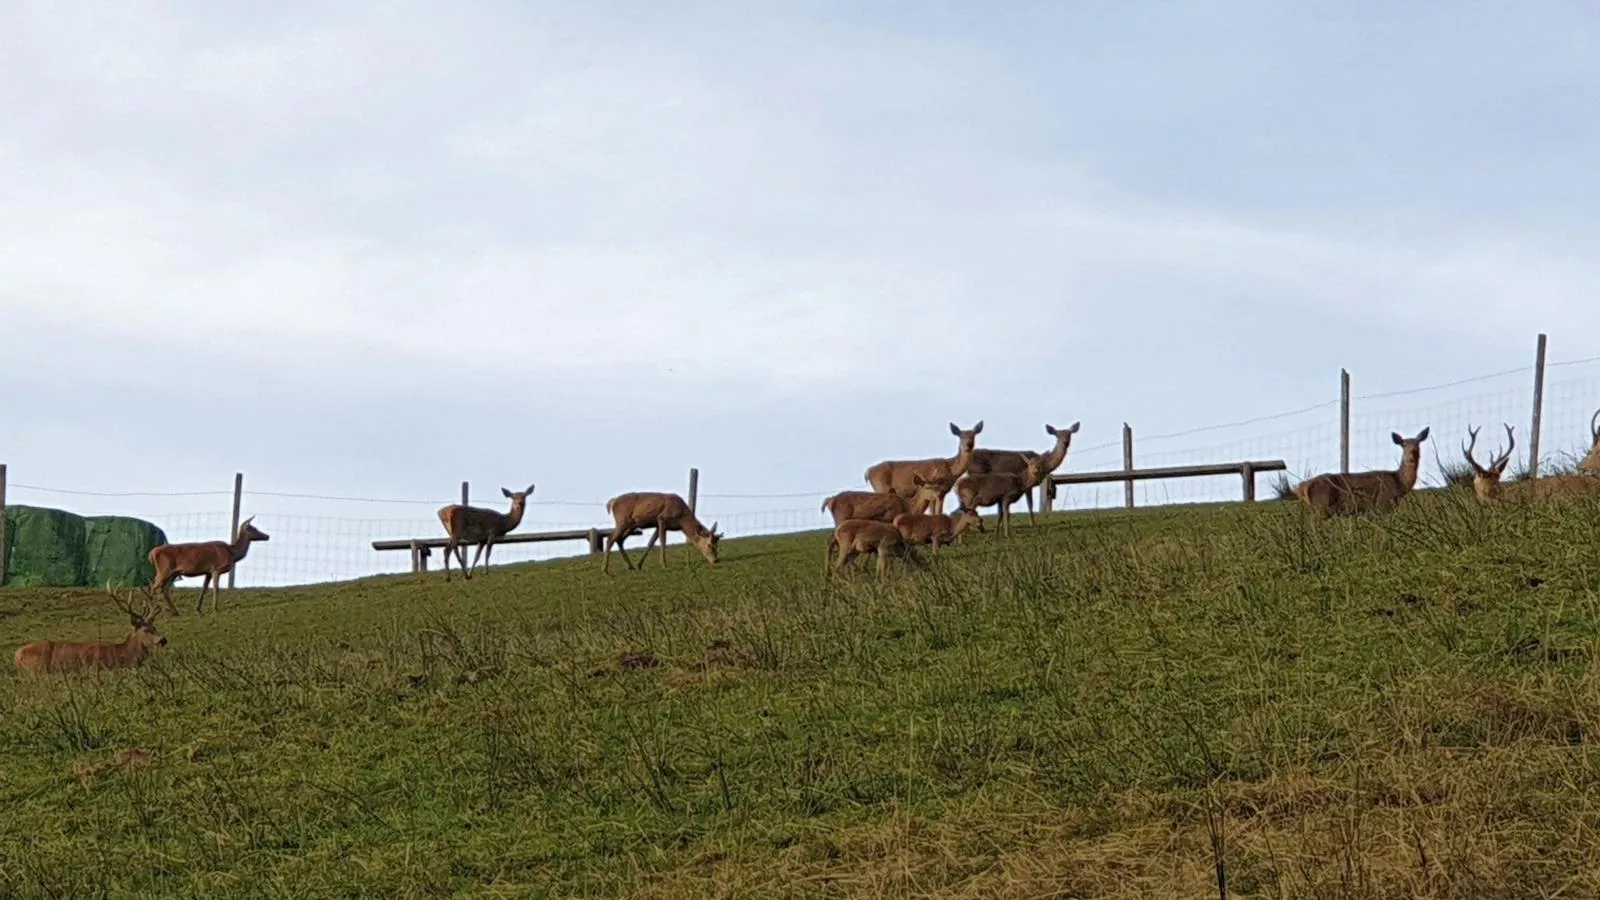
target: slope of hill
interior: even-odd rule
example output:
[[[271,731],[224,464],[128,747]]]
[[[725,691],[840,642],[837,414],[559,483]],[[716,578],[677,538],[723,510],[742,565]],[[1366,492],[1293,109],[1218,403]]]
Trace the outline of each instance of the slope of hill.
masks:
[[[70,896],[137,891],[203,896],[716,895],[1216,896],[1219,869],[1231,896],[1512,897],[1597,893],[1600,695],[1594,667],[1600,576],[1600,507],[1589,504],[1483,510],[1456,492],[1416,495],[1391,517],[1313,522],[1290,504],[1059,515],[1031,530],[1022,515],[1013,541],[977,534],[918,573],[824,579],[822,533],[726,542],[716,569],[675,543],[668,568],[602,575],[592,558],[500,568],[470,583],[400,575],[311,588],[226,592],[221,614],[162,619],[172,643],[138,671],[36,680],[0,677],[0,794],[6,804],[0,894]],[[0,637],[9,649],[33,638],[120,639],[123,625],[102,592],[0,589]]]

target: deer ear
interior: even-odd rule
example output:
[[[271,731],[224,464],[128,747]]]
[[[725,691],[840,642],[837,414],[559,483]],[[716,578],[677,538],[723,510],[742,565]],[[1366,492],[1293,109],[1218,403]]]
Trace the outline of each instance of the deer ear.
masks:
[[[1419,441],[1424,441],[1429,437],[1430,427],[1423,427],[1425,428],[1418,434],[1416,439]]]
[[[502,493],[505,498],[512,498],[513,494],[507,488],[502,487]]]
[[[1046,433],[1051,436],[1058,436],[1058,431],[1053,425],[1046,424],[1045,429]]]
[[[526,495],[533,495],[535,488],[535,484],[530,484],[525,492]]]
[[[951,434],[956,436],[960,436],[961,431],[957,425],[953,421],[949,425]]]
[[[1391,434],[1393,442],[1397,445],[1403,445],[1404,441],[1400,434],[1396,432],[1392,432]]]
[[[1076,434],[1080,430],[1081,421],[1076,421],[1066,430],[1070,433]]]
[[[982,432],[984,427],[984,422],[980,419],[973,429],[973,434],[978,434]]]

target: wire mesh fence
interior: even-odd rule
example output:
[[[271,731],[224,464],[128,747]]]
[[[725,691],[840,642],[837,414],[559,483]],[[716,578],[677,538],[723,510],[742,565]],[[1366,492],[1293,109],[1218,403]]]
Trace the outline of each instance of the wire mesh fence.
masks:
[[[409,553],[372,550],[373,541],[443,536],[436,510],[460,497],[388,499],[330,496],[251,489],[247,481],[241,505],[271,540],[254,546],[235,576],[241,587],[277,586],[339,580],[410,570]],[[1459,461],[1468,426],[1483,426],[1485,457],[1504,436],[1502,422],[1516,427],[1515,467],[1525,466],[1533,408],[1533,366],[1438,385],[1354,395],[1351,402],[1351,469],[1392,468],[1399,458],[1390,433],[1409,435],[1429,426],[1432,446],[1424,459],[1423,484],[1443,483],[1442,467]],[[1337,470],[1340,460],[1340,401],[1336,389],[1330,398],[1303,408],[1178,432],[1134,435],[1134,466],[1144,468],[1283,459],[1293,481],[1313,473]],[[129,515],[156,523],[172,542],[218,540],[230,534],[232,491],[93,492],[33,484],[13,469],[7,503],[61,508],[83,515]],[[1590,449],[1590,420],[1600,403],[1600,359],[1583,359],[1547,365],[1541,432],[1541,468],[1569,466]],[[867,489],[862,483],[809,492],[703,494],[698,501],[699,518],[733,538],[831,528],[831,518],[820,509],[821,500],[840,489]],[[1136,506],[1239,500],[1242,494],[1239,475],[1134,482]],[[532,499],[518,532],[608,528],[604,500]],[[1056,509],[1091,509],[1124,505],[1123,482],[1061,486],[1055,500]],[[571,542],[503,545],[493,551],[496,565],[587,554],[589,548],[579,539]],[[1062,471],[1109,471],[1124,467],[1121,440],[1073,447]],[[1271,497],[1267,476],[1261,476],[1257,496]]]

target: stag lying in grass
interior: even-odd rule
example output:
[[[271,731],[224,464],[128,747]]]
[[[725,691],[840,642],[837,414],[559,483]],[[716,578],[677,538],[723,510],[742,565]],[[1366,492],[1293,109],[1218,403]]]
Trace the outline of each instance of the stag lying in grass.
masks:
[[[1545,499],[1561,496],[1600,495],[1600,477],[1579,473],[1554,475],[1516,480],[1508,484],[1502,482],[1502,477],[1515,446],[1513,426],[1504,424],[1510,444],[1505,453],[1495,457],[1487,467],[1479,465],[1475,459],[1474,454],[1478,428],[1469,428],[1470,442],[1463,447],[1464,458],[1472,469],[1474,494],[1481,504],[1491,505],[1503,500],[1513,501],[1531,498]]]
[[[936,555],[940,546],[952,543],[969,529],[985,531],[981,517],[975,510],[963,509],[953,516],[941,513],[931,514],[906,513],[896,516],[892,523],[907,543],[913,545],[930,545]]]
[[[710,565],[716,565],[721,534],[717,532],[717,522],[708,529],[697,519],[684,499],[676,493],[634,492],[617,496],[607,502],[606,509],[614,518],[614,527],[605,543],[603,571],[608,572],[611,550],[615,545],[630,570],[636,568],[627,554],[624,544],[626,538],[642,533],[645,528],[655,528],[637,568],[642,569],[651,551],[659,542],[662,567],[667,568],[665,549],[667,532],[676,531],[683,533],[687,541],[698,549]]]
[[[895,517],[904,513],[921,513],[931,509],[942,510],[944,497],[952,488],[955,479],[937,479],[930,481],[914,474],[915,495],[909,499],[893,493],[880,493],[872,491],[843,491],[823,500],[822,511],[831,513],[836,526],[849,519],[863,519],[892,522]]]
[[[975,447],[976,436],[982,432],[984,423],[980,420],[972,429],[963,430],[953,423],[949,424],[950,432],[958,438],[958,452],[953,458],[935,458],[916,460],[894,460],[877,463],[868,469],[864,476],[875,492],[896,494],[909,500],[917,494],[916,475],[930,482],[954,481],[968,471]],[[942,509],[943,497],[941,493],[938,507]]]
[[[166,646],[169,639],[157,631],[155,624],[158,613],[151,608],[152,595],[148,588],[144,589],[145,602],[141,611],[133,610],[129,597],[119,596],[109,582],[106,589],[114,605],[130,617],[130,631],[121,643],[38,640],[20,647],[14,657],[17,666],[29,675],[43,675],[89,669],[109,669],[141,666],[154,648]]]
[[[1047,477],[1048,458],[1035,457],[1025,461],[1023,474],[999,473],[965,476],[955,484],[960,509],[977,512],[986,507],[997,505],[1000,519],[998,533],[1009,536],[1011,532],[1011,506],[1019,500],[1030,496],[1030,491]],[[1033,517],[1030,503],[1030,524],[1037,524]]]
[[[899,557],[908,566],[922,566],[922,561],[894,524],[873,520],[847,520],[837,526],[828,539],[825,556],[825,573],[829,571],[829,562],[837,551],[837,561],[831,568],[840,572],[859,555],[864,553],[876,557],[876,570],[879,577],[886,573],[888,556]]]
[[[1430,428],[1425,427],[1413,438],[1404,438],[1398,433],[1392,433],[1392,441],[1402,448],[1402,460],[1398,470],[1380,470],[1352,473],[1327,473],[1304,480],[1295,489],[1297,497],[1310,508],[1321,515],[1335,514],[1346,515],[1369,511],[1385,511],[1391,509],[1414,489],[1420,467],[1421,445],[1428,437]]]
[[[1054,446],[1047,452],[1043,454],[1030,450],[1008,450],[981,448],[975,449],[968,470],[969,475],[1004,474],[1026,475],[1027,461],[1043,456],[1048,461],[1042,473],[1047,477],[1059,469],[1066,459],[1073,436],[1079,431],[1081,423],[1075,422],[1062,430],[1046,423],[1045,432],[1055,440]],[[1033,510],[1032,492],[1025,496],[1031,519]]]
[[[448,542],[444,550],[445,581],[450,581],[450,560],[454,552],[466,579],[470,580],[480,557],[487,572],[494,542],[515,529],[522,520],[527,500],[536,488],[531,483],[525,491],[513,492],[503,487],[502,495],[511,501],[508,511],[503,513],[490,509],[459,504],[448,505],[438,510],[438,517],[448,534]],[[471,566],[466,562],[466,545],[477,545]]]
[[[160,589],[169,612],[179,615],[172,598],[172,585],[181,577],[204,577],[196,607],[197,615],[202,613],[207,586],[212,590],[214,612],[218,611],[221,578],[246,557],[252,542],[269,540],[270,536],[253,526],[253,516],[241,523],[236,537],[232,542],[220,541],[161,545],[151,550],[147,558],[156,570],[150,590]]]

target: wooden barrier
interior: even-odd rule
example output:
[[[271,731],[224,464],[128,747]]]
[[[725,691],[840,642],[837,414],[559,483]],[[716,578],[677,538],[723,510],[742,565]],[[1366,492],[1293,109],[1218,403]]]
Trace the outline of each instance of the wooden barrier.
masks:
[[[496,539],[494,545],[554,542],[574,540],[587,540],[590,553],[597,554],[603,551],[605,541],[614,529],[608,528],[590,528],[592,529],[531,533],[512,533]],[[418,573],[427,571],[431,550],[444,548],[449,542],[447,537],[429,538],[378,540],[372,542],[372,548],[377,551],[409,550],[411,554],[412,572]]]
[[[1288,467],[1284,460],[1267,460],[1232,463],[1140,469],[1111,470],[1096,472],[1070,473],[1050,476],[1041,504],[1043,512],[1053,511],[1053,501],[1056,486],[1068,484],[1127,482],[1131,496],[1132,481],[1140,480],[1235,475],[1243,479],[1243,500],[1252,503],[1256,498],[1255,474],[1262,472],[1286,471]]]

